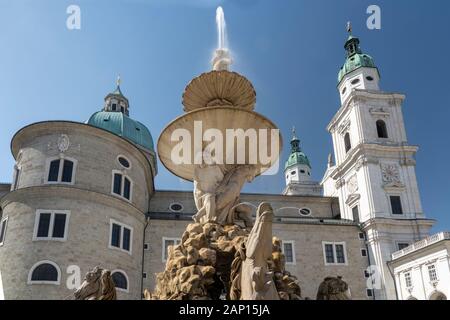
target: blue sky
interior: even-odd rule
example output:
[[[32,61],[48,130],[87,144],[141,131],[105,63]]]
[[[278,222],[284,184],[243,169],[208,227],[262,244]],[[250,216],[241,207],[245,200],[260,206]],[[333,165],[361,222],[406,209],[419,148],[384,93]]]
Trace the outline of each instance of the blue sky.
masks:
[[[381,88],[386,91],[398,91],[408,95],[403,108],[409,143],[420,146],[417,158],[417,173],[423,206],[426,215],[439,221],[434,230],[450,230],[450,205],[447,198],[450,192],[448,163],[450,156],[449,129],[450,107],[450,1],[418,1],[312,0],[308,1],[290,0],[271,1],[255,0],[70,0],[0,0],[0,92],[2,119],[0,127],[0,182],[10,182],[14,162],[9,149],[10,139],[17,130],[32,122],[54,119],[86,121],[92,113],[100,109],[105,95],[114,88],[115,78],[120,73],[122,77],[122,91],[130,99],[132,117],[141,121],[149,127],[156,141],[164,126],[182,113],[181,96],[186,84],[195,76],[210,69],[209,61],[216,43],[215,9],[218,4],[223,5],[228,26],[229,40],[235,62],[232,68],[251,80],[257,92],[257,111],[273,120],[282,130],[285,142],[282,159],[287,159],[290,128],[295,124],[304,151],[312,162],[314,179],[320,180],[326,166],[327,154],[332,151],[331,139],[325,128],[340,105],[336,86],[337,73],[344,60],[345,23],[352,20],[354,33],[360,38],[363,51],[373,56],[381,74]],[[280,193],[284,186],[283,174],[260,177],[244,189],[251,192]],[[192,185],[180,181],[159,165],[156,187],[162,189],[190,189]],[[66,7],[75,3],[81,7],[81,30],[67,30],[66,25]],[[381,6],[381,30],[368,30],[366,26],[366,9],[371,3]]]

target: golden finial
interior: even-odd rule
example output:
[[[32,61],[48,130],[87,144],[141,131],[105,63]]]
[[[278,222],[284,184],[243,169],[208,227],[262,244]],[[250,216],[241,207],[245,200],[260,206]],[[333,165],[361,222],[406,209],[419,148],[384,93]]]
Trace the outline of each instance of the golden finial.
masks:
[[[350,21],[348,21],[347,24],[347,31],[351,36],[352,32],[352,26]]]
[[[120,74],[119,74],[116,81],[117,87],[119,87],[121,83],[121,79]]]

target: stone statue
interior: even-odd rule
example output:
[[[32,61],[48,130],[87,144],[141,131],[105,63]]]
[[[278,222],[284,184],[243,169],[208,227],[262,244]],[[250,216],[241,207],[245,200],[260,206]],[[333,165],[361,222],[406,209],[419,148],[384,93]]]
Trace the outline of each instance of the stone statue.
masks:
[[[255,166],[249,165],[241,165],[233,166],[228,170],[223,166],[214,164],[208,165],[197,165],[194,171],[194,198],[198,212],[193,216],[194,221],[202,223],[211,222],[217,222],[223,225],[228,224],[232,224],[237,220],[243,220],[248,228],[254,224],[251,217],[252,207],[239,201],[240,192],[245,182],[251,182],[255,176],[256,172]]]
[[[351,300],[351,296],[349,288],[347,282],[343,281],[341,276],[336,277],[326,277],[320,285],[318,291],[316,299],[319,300]]]
[[[87,273],[83,282],[79,289],[77,289],[74,293],[75,300],[116,300],[116,291],[114,282],[112,279],[111,273],[109,270],[103,269],[97,266],[91,271]]]
[[[235,260],[232,265],[232,276],[231,299],[250,300],[278,300],[279,298],[273,279],[273,272],[269,270],[268,261],[272,255],[272,228],[273,210],[269,203],[262,203],[258,206],[256,221],[249,235],[245,245],[245,256],[243,246],[237,251]]]

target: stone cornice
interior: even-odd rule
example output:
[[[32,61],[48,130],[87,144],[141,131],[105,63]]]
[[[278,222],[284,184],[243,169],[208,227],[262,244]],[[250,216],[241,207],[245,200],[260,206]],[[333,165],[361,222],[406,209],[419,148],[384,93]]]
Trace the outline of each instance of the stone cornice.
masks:
[[[379,91],[374,91],[357,89],[352,91],[349,95],[344,101],[342,105],[327,126],[327,130],[330,132],[334,132],[336,125],[347,112],[355,103],[364,102],[370,100],[386,100],[391,101],[392,104],[399,105],[404,101],[405,95],[398,93],[394,93]]]
[[[145,221],[145,213],[131,203],[117,197],[108,194],[82,189],[74,186],[64,185],[43,185],[39,186],[35,186],[22,188],[10,192],[0,199],[0,207],[4,209],[10,204],[16,202],[25,202],[29,199],[42,199],[43,197],[56,198],[64,197],[65,198],[77,200],[85,200],[95,202],[109,207],[113,207],[124,212],[131,213],[139,220]]]
[[[336,180],[340,178],[342,172],[348,172],[353,165],[358,171],[364,164],[371,163],[378,164],[379,160],[377,154],[381,152],[386,153],[398,153],[409,154],[411,157],[410,159],[403,159],[401,162],[402,165],[415,165],[415,161],[412,157],[418,150],[418,146],[405,145],[401,144],[392,145],[388,145],[373,143],[360,143],[351,150],[347,155],[345,159],[341,164],[334,167],[329,176]]]

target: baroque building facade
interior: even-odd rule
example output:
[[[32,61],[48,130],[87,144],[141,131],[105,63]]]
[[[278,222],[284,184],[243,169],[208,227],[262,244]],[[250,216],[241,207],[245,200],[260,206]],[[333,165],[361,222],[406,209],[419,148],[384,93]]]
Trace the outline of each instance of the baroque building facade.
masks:
[[[144,289],[154,289],[156,273],[164,269],[168,246],[177,244],[196,211],[192,192],[155,190],[154,181],[157,174],[156,155],[151,134],[146,126],[130,117],[130,105],[118,82],[115,90],[106,96],[102,110],[93,114],[86,123],[66,121],[47,121],[32,124],[21,129],[12,138],[11,149],[15,162],[12,184],[0,184],[0,299],[69,299],[78,284],[76,275],[83,275],[97,265],[111,270],[120,299],[141,299]],[[445,298],[450,294],[444,280],[450,264],[434,262],[443,261],[442,250],[425,250],[413,242],[420,241],[431,243],[427,236],[434,221],[426,218],[423,213],[415,174],[415,154],[418,148],[408,144],[402,114],[403,94],[382,92],[379,88],[379,73],[372,58],[360,50],[358,38],[350,36],[345,45],[347,60],[339,73],[338,84],[341,106],[327,128],[332,136],[336,163],[329,156],[327,169],[321,182],[311,181],[312,167],[294,131],[290,144],[291,151],[283,170],[287,188],[280,194],[241,194],[241,201],[257,206],[262,201],[270,202],[274,209],[273,234],[281,239],[288,270],[299,279],[303,297],[314,299],[320,284],[326,276],[340,276],[347,282],[353,299],[403,299],[414,297],[418,299]],[[423,289],[407,284],[408,295],[401,289],[409,270],[419,267],[410,265],[417,254],[427,263],[428,277],[432,276],[432,286]],[[445,247],[448,253],[448,241],[444,242]]]

